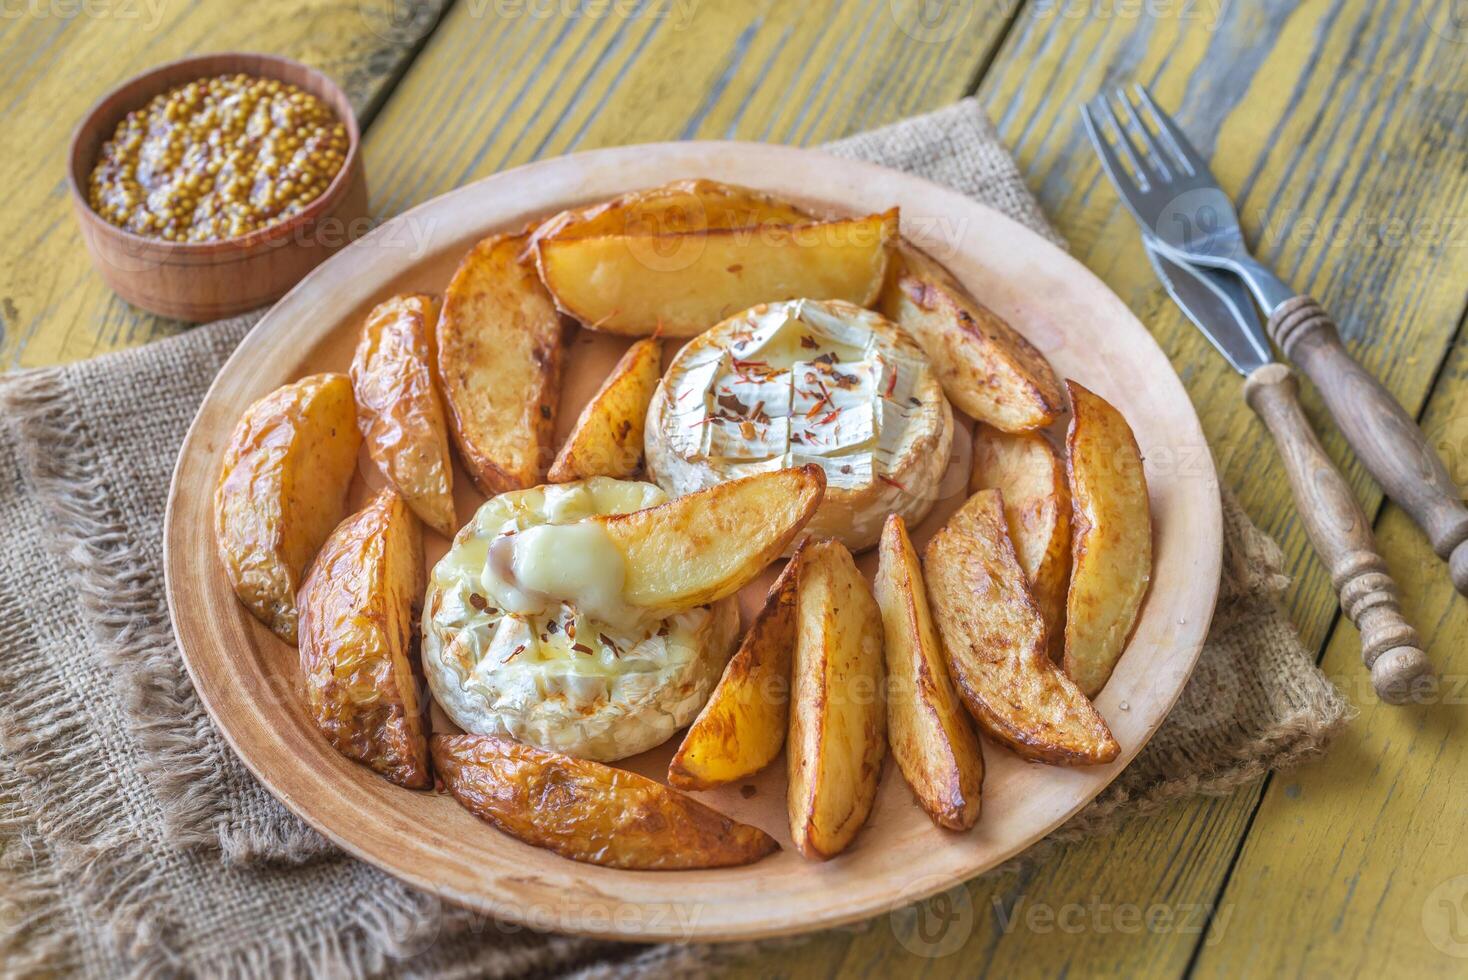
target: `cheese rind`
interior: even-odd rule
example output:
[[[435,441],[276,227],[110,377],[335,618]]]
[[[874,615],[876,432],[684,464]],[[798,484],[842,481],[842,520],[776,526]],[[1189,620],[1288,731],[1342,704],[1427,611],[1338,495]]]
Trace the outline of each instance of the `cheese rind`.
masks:
[[[872,311],[841,301],[796,300],[758,306],[732,317],[691,341],[674,359],[652,400],[644,433],[649,476],[675,497],[758,472],[815,462],[827,473],[826,499],[808,528],[813,535],[837,537],[854,550],[875,545],[887,513],[900,513],[910,524],[922,519],[934,502],[952,444],[953,414],[921,349],[899,328]]]

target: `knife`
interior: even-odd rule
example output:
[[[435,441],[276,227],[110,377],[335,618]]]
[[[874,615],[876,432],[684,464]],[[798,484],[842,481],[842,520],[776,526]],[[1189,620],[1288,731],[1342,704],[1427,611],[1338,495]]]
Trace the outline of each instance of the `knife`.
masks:
[[[1268,339],[1247,289],[1236,276],[1172,261],[1148,235],[1142,237],[1155,272],[1174,301],[1235,370],[1245,377],[1245,399],[1269,430],[1283,461],[1298,508],[1312,546],[1329,571],[1345,614],[1361,631],[1363,663],[1370,669],[1374,690],[1383,701],[1401,705],[1432,684],[1433,671],[1414,628],[1401,615],[1396,585],[1377,549],[1369,520],[1343,477],[1318,440],[1299,403],[1297,382],[1291,369],[1274,361]]]

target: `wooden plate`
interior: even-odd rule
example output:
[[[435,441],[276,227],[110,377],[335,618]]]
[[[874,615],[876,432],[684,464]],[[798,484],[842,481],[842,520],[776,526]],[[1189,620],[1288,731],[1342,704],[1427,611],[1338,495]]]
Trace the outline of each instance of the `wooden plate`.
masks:
[[[733,143],[674,143],[603,150],[531,164],[454,191],[395,218],[323,264],[280,302],[242,342],[207,394],[182,450],[171,490],[165,538],[168,598],[179,646],[205,706],[246,765],[292,810],[347,851],[445,899],[533,927],[611,937],[671,940],[747,939],[802,932],[862,919],[929,896],[1002,862],[1041,838],[1095,797],[1141,749],[1179,695],[1202,647],[1217,594],[1221,557],[1221,517],[1215,471],[1192,405],[1163,353],[1123,303],[1081,265],[1030,231],[952,191],[890,170],[795,148]],[[1104,768],[1068,769],[1029,764],[988,743],[982,819],[972,833],[956,834],[934,828],[889,760],[872,818],[849,852],[822,865],[804,860],[790,847],[784,807],[784,765],[779,761],[746,785],[698,795],[713,806],[776,835],[785,849],[750,867],[687,872],[629,872],[578,864],[521,843],[474,819],[448,796],[400,790],[330,750],[301,708],[296,653],[253,620],[236,602],[215,557],[210,510],[221,453],[236,420],[250,403],[281,384],[319,370],[346,370],[362,316],[373,304],[399,290],[442,290],[463,251],[488,232],[519,229],[529,219],[628,190],[695,175],[759,187],[830,213],[869,213],[900,204],[904,232],[945,262],[976,295],[1030,337],[1060,370],[1114,402],[1133,423],[1146,460],[1156,531],[1154,585],[1131,645],[1097,703],[1123,748],[1120,760]],[[582,333],[571,343],[571,376],[561,409],[563,432],[621,344]],[[672,743],[625,764],[656,778],[674,747]],[[466,521],[478,501],[460,474],[460,519]],[[962,498],[961,460],[949,485],[948,511]],[[447,544],[428,534],[430,562]]]

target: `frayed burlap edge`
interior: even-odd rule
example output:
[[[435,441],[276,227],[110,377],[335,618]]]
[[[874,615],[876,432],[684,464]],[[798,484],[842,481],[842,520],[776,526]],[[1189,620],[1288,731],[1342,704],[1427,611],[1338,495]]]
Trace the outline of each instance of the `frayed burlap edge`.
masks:
[[[96,465],[90,434],[69,399],[60,372],[45,370],[16,375],[0,389],[0,398],[15,429],[26,470],[51,518],[51,547],[74,574],[80,602],[105,662],[118,672],[118,685],[133,734],[144,751],[143,771],[163,803],[163,818],[172,842],[179,847],[221,845],[227,862],[266,848],[288,861],[309,859],[328,850],[322,838],[301,822],[288,823],[269,841],[246,840],[218,828],[227,817],[229,797],[220,766],[208,755],[210,722],[175,654],[171,625],[158,598],[165,590],[111,507],[109,486]]]

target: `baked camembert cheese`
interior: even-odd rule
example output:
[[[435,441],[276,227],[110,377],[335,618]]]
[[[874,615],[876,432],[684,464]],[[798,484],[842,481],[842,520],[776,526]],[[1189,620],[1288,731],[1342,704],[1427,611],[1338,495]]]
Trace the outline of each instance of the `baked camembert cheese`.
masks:
[[[905,332],[878,314],[846,302],[799,300],[756,306],[718,324],[688,343],[674,359],[652,400],[644,433],[648,474],[668,493],[679,496],[753,473],[812,463],[822,466],[828,479],[824,502],[806,529],[815,537],[836,537],[854,551],[875,545],[887,514],[898,513],[910,524],[916,524],[934,504],[952,445],[953,413],[923,352]]]
[[[549,750],[606,763],[637,754],[662,743],[691,720],[706,701],[729,656],[738,631],[738,609],[735,597],[667,616],[622,602],[623,558],[598,525],[581,521],[595,515],[629,513],[665,502],[666,494],[653,484],[595,477],[586,480],[501,494],[484,503],[431,573],[425,605],[422,654],[426,676],[435,699],[456,723],[471,733],[509,736]]]

